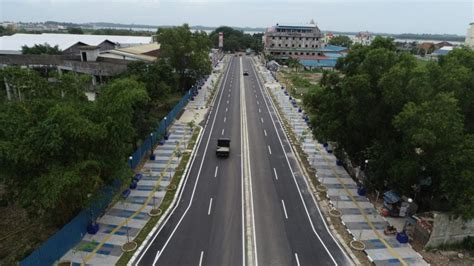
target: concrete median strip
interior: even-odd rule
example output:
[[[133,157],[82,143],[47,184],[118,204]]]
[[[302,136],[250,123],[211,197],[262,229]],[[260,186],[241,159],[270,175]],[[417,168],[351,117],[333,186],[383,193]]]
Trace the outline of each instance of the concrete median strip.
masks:
[[[258,262],[256,240],[253,199],[252,182],[252,178],[250,166],[250,157],[249,148],[247,115],[245,99],[245,91],[243,75],[240,75],[240,99],[241,113],[240,117],[241,121],[241,140],[242,158],[241,162],[243,186],[243,196],[244,202],[243,206],[244,210],[243,217],[244,215],[244,221],[243,225],[244,231],[243,237],[244,237],[245,248],[244,248],[246,256],[244,260],[244,265],[254,266],[258,266]],[[242,58],[240,58],[240,73],[243,73]]]

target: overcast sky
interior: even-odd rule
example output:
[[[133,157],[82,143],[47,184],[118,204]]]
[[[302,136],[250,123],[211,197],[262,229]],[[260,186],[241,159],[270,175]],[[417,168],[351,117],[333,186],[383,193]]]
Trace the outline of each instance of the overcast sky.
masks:
[[[308,0],[304,1],[292,0],[283,1],[278,0],[166,0],[0,0],[0,21],[27,21],[37,22],[49,20],[69,22],[104,22],[127,23],[159,25],[175,25],[186,23],[193,25],[218,26],[223,25],[235,26],[266,27],[279,23],[306,23],[313,19],[322,30],[347,31],[358,31],[367,30],[373,32],[402,33],[445,33],[465,35],[470,23],[474,21],[474,0],[445,0],[441,1],[415,0]]]

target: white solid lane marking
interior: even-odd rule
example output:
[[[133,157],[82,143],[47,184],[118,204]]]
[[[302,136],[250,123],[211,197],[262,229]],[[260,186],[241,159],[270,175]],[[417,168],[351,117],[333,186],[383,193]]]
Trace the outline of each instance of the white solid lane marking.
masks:
[[[224,117],[224,122],[226,122],[226,117]]]
[[[265,129],[264,130],[264,135],[267,136],[267,133]]]
[[[225,129],[222,129],[221,135],[225,135],[224,134]]]
[[[217,177],[218,167],[219,166],[216,166],[215,171],[214,177]]]
[[[165,249],[186,215],[190,208],[193,200],[202,169],[206,153],[210,142],[211,135],[210,133],[205,144],[204,155],[202,158],[200,163],[196,181],[194,185],[190,200],[186,209],[163,246],[163,250]],[[146,248],[141,254],[141,255],[135,263],[135,265],[139,264],[143,257],[147,252],[150,246],[150,243],[153,243],[160,233],[163,227],[161,227],[155,234],[153,238],[147,244]],[[217,101],[217,109],[218,111],[224,93],[220,93],[219,97],[219,90],[224,90],[224,86],[222,85],[217,92],[217,95],[212,99],[211,106]],[[166,225],[173,214],[177,208],[179,204],[176,204],[168,217],[164,222]],[[214,127],[217,116],[217,113],[214,113],[214,118],[212,119],[210,131],[212,132]],[[227,81],[228,74],[230,71],[230,65],[225,72],[223,84]],[[153,264],[153,266],[155,265],[162,253],[160,252],[156,254]],[[187,179],[179,195],[177,202],[179,202],[181,198],[184,188],[187,184]],[[197,151],[201,147],[202,139],[201,139],[196,149]],[[207,124],[210,120],[210,116],[207,117],[205,128],[207,128]],[[196,158],[194,155],[190,164],[193,165]],[[186,174],[189,175],[189,172]]]
[[[275,176],[275,179],[278,180],[278,176],[275,168],[273,168]]]
[[[204,251],[201,251],[199,262],[199,266],[202,266],[203,257],[204,253]]]
[[[284,212],[285,218],[288,219],[288,214],[287,213],[285,204],[283,199],[281,200]]]
[[[322,240],[315,228],[313,222],[310,217],[308,209],[305,203],[299,186],[296,180],[295,173],[290,163],[286,152],[284,152],[285,158],[289,167],[295,184],[299,195],[311,226],[312,230],[319,240],[335,265],[338,265],[332,254]],[[264,97],[264,103],[269,113],[270,111],[270,105],[274,111],[276,107],[269,97],[269,92],[261,85],[261,80],[257,78],[257,84],[261,93],[267,97]],[[330,232],[328,225],[324,221],[323,216],[313,195],[312,197],[315,204],[319,214],[327,231],[348,261],[351,261],[347,255],[334,237]],[[275,122],[274,118],[271,115],[271,120],[275,129],[278,139],[283,150],[285,150],[281,137],[277,128],[276,123],[281,124],[280,120],[282,120],[278,112],[275,111],[277,121]],[[288,136],[284,134],[283,136],[286,140],[287,143],[290,143]],[[252,64],[252,70],[257,77],[256,70]],[[307,188],[309,187],[308,180],[304,179]]]
[[[297,266],[300,266],[299,258],[297,253],[295,253],[295,257]]]
[[[208,215],[210,215],[212,206],[213,199],[211,196],[208,210]]]
[[[269,154],[271,155],[272,154],[271,149],[272,148],[268,145]]]
[[[251,159],[251,155],[249,151],[249,144],[247,112],[245,98],[245,89],[243,76],[241,76],[240,89],[240,101],[241,111],[240,115],[241,129],[242,161],[241,159],[242,179],[243,185],[242,187],[245,200],[242,205],[244,213],[242,214],[242,218],[245,223],[242,229],[244,234],[243,237],[243,246],[247,244],[246,248],[243,248],[244,252],[248,252],[246,257],[244,253],[243,266],[258,266],[258,259],[255,221],[254,204],[252,182],[252,173],[250,165]],[[243,72],[242,57],[240,60],[240,71]]]

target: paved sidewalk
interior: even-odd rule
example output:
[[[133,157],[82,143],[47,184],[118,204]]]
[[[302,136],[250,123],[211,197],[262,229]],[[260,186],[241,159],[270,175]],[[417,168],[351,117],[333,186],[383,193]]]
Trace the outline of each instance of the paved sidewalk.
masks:
[[[121,246],[127,242],[127,228],[130,241],[134,239],[150,218],[149,211],[155,206],[159,206],[164,197],[171,178],[182,157],[176,157],[176,151],[184,151],[193,133],[187,122],[194,120],[197,125],[203,118],[207,110],[206,105],[207,98],[211,95],[210,91],[222,69],[222,62],[214,69],[218,71],[210,76],[197,95],[187,105],[179,120],[173,122],[168,131],[170,135],[168,139],[154,150],[155,160],[147,160],[140,172],[143,176],[136,189],[132,189],[130,194],[125,199],[114,204],[98,221],[101,229],[94,235],[86,234],[78,245],[63,256],[60,261],[71,261],[73,265],[79,265],[84,262],[88,265],[115,265],[123,253]],[[96,248],[100,243],[101,247],[97,251]],[[158,188],[153,192],[154,187]],[[113,231],[117,227],[121,228]]]
[[[356,183],[349,175],[342,166],[336,164],[336,158],[332,153],[327,151],[323,145],[314,140],[306,118],[298,105],[300,104],[290,97],[282,87],[265,68],[260,65],[259,67],[266,83],[264,84],[275,98],[283,113],[283,115],[292,127],[294,132],[302,143],[303,149],[310,162],[317,172],[317,176],[320,182],[328,188],[327,193],[331,204],[342,212],[341,220],[354,239],[364,242],[366,247],[365,252],[370,260],[377,265],[428,265],[418,253],[414,251],[410,244],[401,244],[397,241],[395,236],[388,236],[384,235],[383,231],[387,223],[386,219],[379,215],[372,203],[371,204],[365,196],[358,196]]]

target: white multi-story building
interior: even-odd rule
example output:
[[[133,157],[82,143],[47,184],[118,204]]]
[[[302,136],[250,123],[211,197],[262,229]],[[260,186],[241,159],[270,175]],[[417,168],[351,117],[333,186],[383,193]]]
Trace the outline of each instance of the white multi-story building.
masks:
[[[470,27],[467,31],[465,42],[466,46],[468,46],[474,49],[474,22],[472,22],[470,23]]]
[[[304,56],[317,55],[319,49],[324,47],[325,45],[322,40],[324,36],[314,22],[312,20],[311,23],[302,25],[278,24],[266,30],[264,37],[264,45],[266,53],[275,57],[283,58]]]

